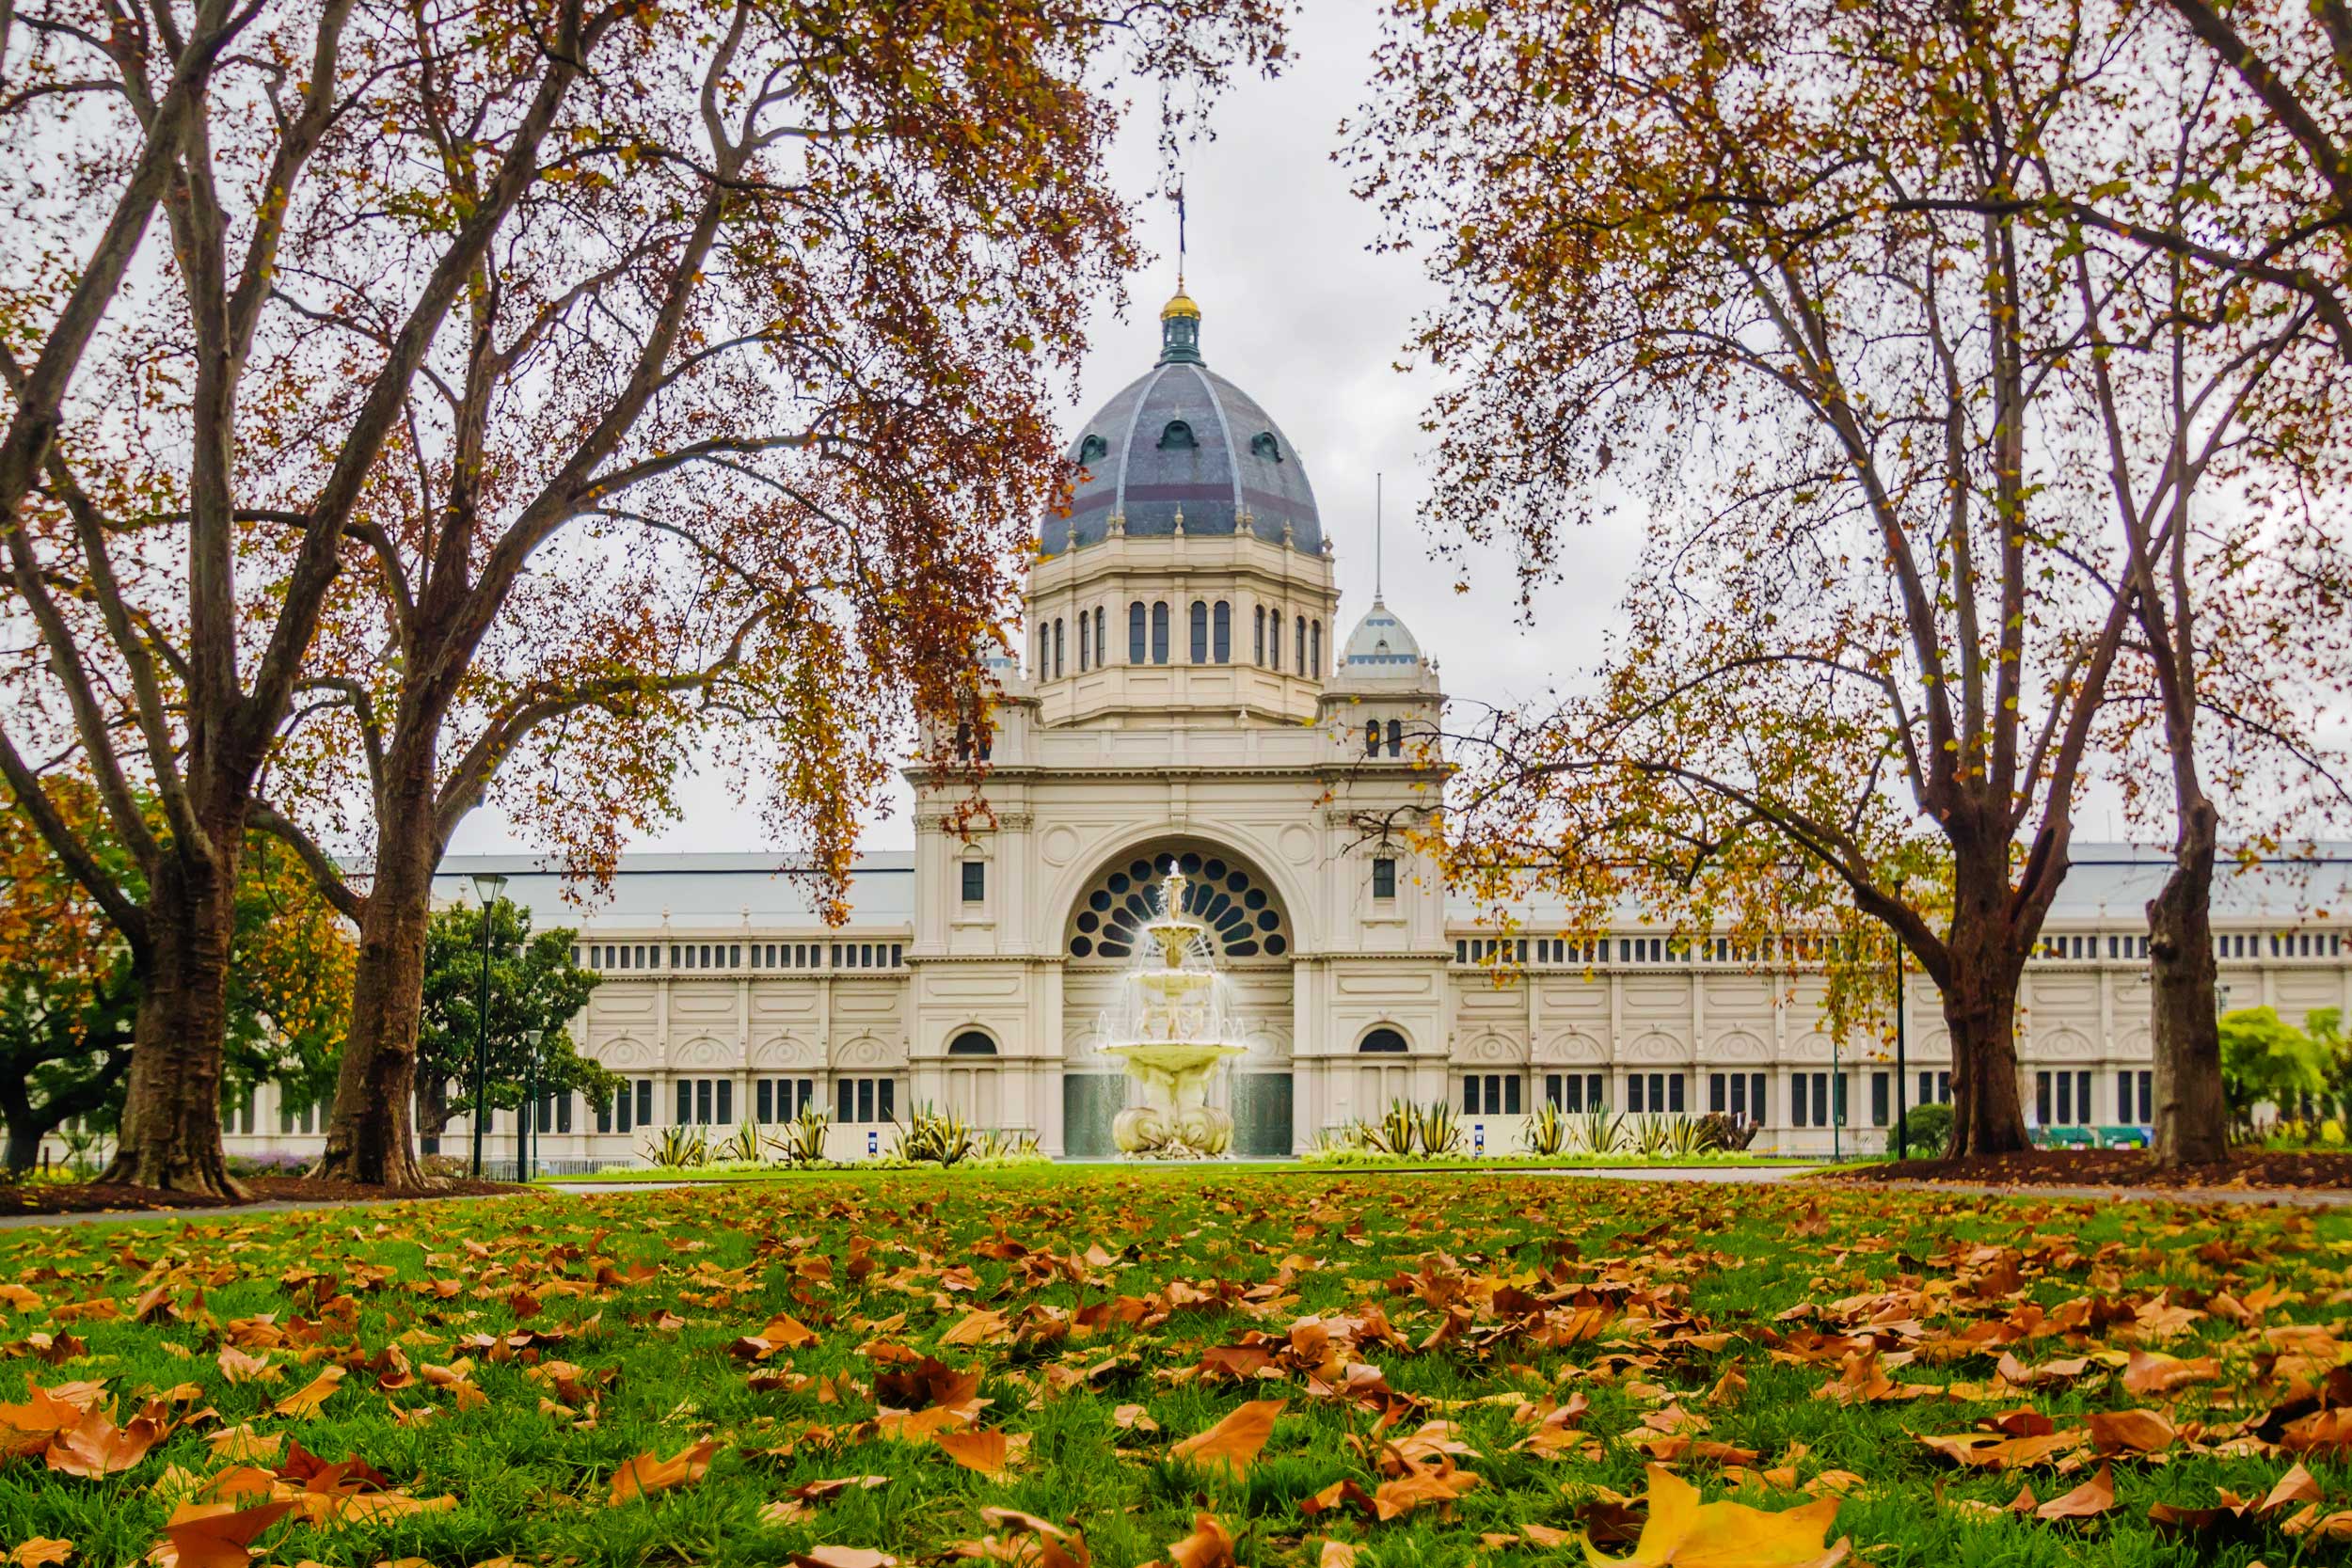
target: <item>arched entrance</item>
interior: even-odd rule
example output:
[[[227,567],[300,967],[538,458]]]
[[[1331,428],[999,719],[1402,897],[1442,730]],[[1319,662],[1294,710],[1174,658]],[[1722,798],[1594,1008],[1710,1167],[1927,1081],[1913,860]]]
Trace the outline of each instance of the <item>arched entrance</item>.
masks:
[[[1111,1120],[1126,1102],[1128,1083],[1117,1065],[1098,1050],[1134,969],[1147,961],[1140,927],[1161,912],[1161,879],[1172,865],[1187,878],[1184,911],[1204,925],[1215,965],[1225,977],[1253,1042],[1249,1055],[1237,1059],[1214,1099],[1235,1117],[1234,1153],[1241,1158],[1285,1158],[1293,1148],[1291,1043],[1293,1010],[1291,916],[1274,883],[1252,860],[1213,842],[1186,837],[1153,842],[1103,861],[1081,885],[1063,920],[1064,1149],[1073,1158],[1112,1157]]]

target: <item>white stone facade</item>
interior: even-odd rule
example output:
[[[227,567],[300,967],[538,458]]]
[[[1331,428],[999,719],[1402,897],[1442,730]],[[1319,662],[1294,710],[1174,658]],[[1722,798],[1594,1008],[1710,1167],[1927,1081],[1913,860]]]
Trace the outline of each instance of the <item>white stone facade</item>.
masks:
[[[1758,1150],[1810,1154],[1883,1146],[1897,1095],[1892,1059],[1836,1051],[1820,1026],[1816,979],[1737,961],[1710,942],[1687,954],[1638,921],[1576,944],[1530,909],[1503,934],[1449,900],[1433,865],[1398,835],[1442,798],[1444,772],[1412,754],[1441,702],[1438,670],[1378,599],[1342,646],[1331,552],[1295,454],[1263,416],[1173,338],[1159,368],[1116,398],[1072,448],[1089,476],[1031,572],[1025,669],[1004,664],[983,788],[993,824],[963,838],[951,828],[965,779],[914,768],[916,850],[861,863],[848,927],[825,928],[797,884],[756,855],[626,857],[612,903],[583,914],[564,906],[556,879],[524,857],[452,861],[442,892],[459,897],[473,870],[501,870],[542,925],[578,924],[583,958],[605,974],[575,1037],[631,1085],[626,1132],[614,1108],[562,1107],[540,1148],[554,1169],[634,1161],[660,1127],[785,1120],[804,1095],[835,1112],[834,1153],[887,1148],[890,1120],[918,1102],[953,1107],[980,1127],[1030,1132],[1054,1155],[1104,1158],[1124,1084],[1096,1047],[1127,953],[1105,934],[1146,867],[1180,858],[1223,896],[1220,956],[1255,1037],[1226,1087],[1243,1156],[1285,1156],[1395,1099],[1451,1101],[1486,1153],[1513,1151],[1525,1113],[1545,1097],[1645,1114],[1740,1109],[1762,1122]],[[2019,1022],[2028,1110],[2051,1124],[2142,1123],[2150,1056],[2141,906],[2162,873],[2160,855],[2085,846],[2025,989]],[[2352,1009],[2352,858],[2325,858],[2223,881],[2216,911],[2229,1006]],[[1920,979],[1910,993],[1903,1099],[1938,1092],[1949,1056],[1932,990]],[[266,1101],[231,1149],[305,1147]],[[506,1158],[512,1117],[500,1118],[491,1148]],[[1842,1075],[1845,1120],[1829,1125]]]

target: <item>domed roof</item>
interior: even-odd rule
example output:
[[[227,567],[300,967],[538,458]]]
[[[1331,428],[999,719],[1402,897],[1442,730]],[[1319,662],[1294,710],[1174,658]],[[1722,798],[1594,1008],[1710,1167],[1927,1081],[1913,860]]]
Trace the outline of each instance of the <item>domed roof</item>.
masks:
[[[1346,640],[1343,657],[1348,673],[1360,675],[1406,674],[1417,673],[1423,656],[1415,637],[1377,596]]]
[[[1279,545],[1288,523],[1293,548],[1316,553],[1324,547],[1318,514],[1307,475],[1287,437],[1254,400],[1201,364],[1198,351],[1199,309],[1181,291],[1162,314],[1163,354],[1153,369],[1120,391],[1084,423],[1065,456],[1080,472],[1067,515],[1048,515],[1040,525],[1041,550],[1051,556],[1104,540],[1112,515],[1122,515],[1128,536],[1171,536],[1180,512],[1185,535],[1232,535],[1245,512],[1257,537]]]

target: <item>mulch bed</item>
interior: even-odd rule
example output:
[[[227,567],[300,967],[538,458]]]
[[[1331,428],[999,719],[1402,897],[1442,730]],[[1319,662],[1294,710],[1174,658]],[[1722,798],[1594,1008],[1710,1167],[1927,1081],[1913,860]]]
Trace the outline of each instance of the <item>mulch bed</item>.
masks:
[[[2125,1149],[2093,1150],[2038,1149],[2008,1154],[1875,1164],[1822,1173],[1821,1179],[1861,1182],[1920,1181],[2026,1186],[2098,1186],[2185,1189],[2298,1190],[2352,1188],[2352,1153],[2237,1150],[2225,1164],[2169,1169],[2157,1166],[2149,1151]]]
[[[234,1200],[201,1195],[176,1193],[128,1184],[29,1182],[0,1188],[0,1214],[105,1212],[232,1208]],[[305,1177],[271,1176],[241,1179],[255,1201],[402,1200],[521,1194],[534,1190],[518,1184],[459,1179],[437,1182],[425,1191],[396,1190],[378,1185]]]

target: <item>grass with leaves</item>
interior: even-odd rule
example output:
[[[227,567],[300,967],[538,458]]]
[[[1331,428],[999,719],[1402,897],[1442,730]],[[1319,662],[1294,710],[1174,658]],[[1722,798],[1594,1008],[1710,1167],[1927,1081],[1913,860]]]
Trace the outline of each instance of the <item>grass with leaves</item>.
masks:
[[[887,1563],[1437,1565],[1633,1560],[1647,1563],[2009,1565],[2334,1563],[2352,1549],[2352,1373],[2334,1331],[2351,1296],[2352,1215],[1488,1175],[1428,1180],[1062,1167],[964,1174],[896,1172],[675,1192],[554,1196],[1,1234],[0,1547],[18,1562],[341,1565]]]

